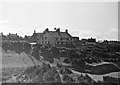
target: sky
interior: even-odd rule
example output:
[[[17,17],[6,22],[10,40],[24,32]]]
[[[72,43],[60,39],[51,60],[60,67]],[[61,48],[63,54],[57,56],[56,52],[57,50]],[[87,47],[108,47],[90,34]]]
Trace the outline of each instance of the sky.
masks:
[[[48,29],[53,31],[55,27],[58,28],[60,28],[61,31],[65,31],[65,29],[68,29],[68,31],[72,36],[76,36],[80,38],[80,39],[84,38],[88,38],[92,37],[97,39],[98,40],[118,40],[118,2],[40,2],[36,1],[28,2],[30,1],[24,2],[18,2],[12,1],[14,2],[1,2],[0,5],[0,32],[3,32],[4,35],[7,35],[9,33],[16,33],[21,36],[28,35],[32,35],[34,30],[36,30],[36,32],[43,32],[47,27]]]

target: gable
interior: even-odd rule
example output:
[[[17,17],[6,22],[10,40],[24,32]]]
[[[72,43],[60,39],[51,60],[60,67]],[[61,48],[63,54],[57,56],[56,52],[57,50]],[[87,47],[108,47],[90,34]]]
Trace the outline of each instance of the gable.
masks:
[[[51,34],[47,32],[45,32],[42,37],[48,37],[53,38],[55,37]]]

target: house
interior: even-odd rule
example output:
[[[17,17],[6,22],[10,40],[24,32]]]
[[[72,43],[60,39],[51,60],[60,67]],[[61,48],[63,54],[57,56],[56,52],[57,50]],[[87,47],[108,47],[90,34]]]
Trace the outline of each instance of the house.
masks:
[[[80,45],[80,42],[79,37],[73,37],[74,41],[75,46],[76,45]]]
[[[89,37],[87,41],[86,44],[91,45],[96,45],[96,39],[91,37],[90,39]]]
[[[92,38],[88,38],[88,42],[96,42],[96,39],[91,37]]]
[[[6,37],[6,40],[11,41],[19,41],[20,39],[20,37],[16,34],[18,33],[14,34],[9,33]]]
[[[87,41],[87,39],[83,39],[79,40],[79,45],[85,45]]]
[[[2,41],[6,40],[6,37],[3,33],[3,31],[0,35],[1,35]]]
[[[2,31],[1,35],[2,37],[2,42],[28,42],[25,40],[29,37],[28,36],[24,36],[26,37],[24,38],[20,36],[16,33],[17,34],[13,34],[9,33],[8,35],[4,35]]]
[[[74,37],[72,38],[76,41],[79,41],[79,37]]]
[[[73,44],[73,37],[69,34],[67,29],[66,28],[65,32],[60,32],[60,28],[59,28],[54,31],[49,31],[48,27],[43,33],[44,34],[40,34],[38,37],[38,41],[37,42],[44,45],[45,44],[53,44],[51,45],[60,44]]]
[[[25,41],[29,42],[29,44],[31,40],[31,36],[29,36],[25,35],[23,39]]]
[[[32,42],[36,43],[39,43],[41,40],[43,33],[36,33],[35,29],[34,32],[32,36],[31,37],[30,42],[34,43]]]

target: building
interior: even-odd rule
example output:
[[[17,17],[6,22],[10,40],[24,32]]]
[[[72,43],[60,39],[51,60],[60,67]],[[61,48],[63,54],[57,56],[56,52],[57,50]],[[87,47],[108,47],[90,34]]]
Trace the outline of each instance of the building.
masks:
[[[89,37],[87,41],[86,44],[91,45],[96,45],[96,39],[91,37],[90,39]]]
[[[23,38],[20,37],[18,37],[20,36],[16,34],[18,33],[14,34],[9,33],[6,37],[6,40],[9,41],[19,41]]]
[[[85,45],[87,41],[87,39],[83,39],[79,40],[79,43],[77,44],[81,45]]]
[[[38,33],[37,39],[37,43],[44,45],[45,43],[45,45],[48,44],[54,45],[57,44],[73,44],[73,37],[69,34],[67,29],[66,28],[65,32],[60,32],[60,28],[59,28],[54,31],[49,31],[48,27],[43,33],[39,34]]]
[[[88,42],[96,42],[96,39],[91,37],[92,38],[88,38]]]
[[[6,40],[6,37],[3,33],[2,31],[1,35],[0,33],[2,41]]]
[[[75,46],[76,45],[80,45],[80,42],[79,37],[73,37],[74,41]]]
[[[75,39],[76,41],[79,40],[79,37],[73,37],[69,34],[67,29],[63,32],[60,31],[60,28],[56,29],[56,27],[54,31],[49,31],[48,27],[43,33],[36,33],[35,29],[32,35],[33,36],[29,36],[25,35],[24,38],[21,37],[17,35],[17,32],[16,34],[12,34],[10,33],[6,36],[5,37],[2,33],[2,37],[4,41],[10,41],[14,42],[12,41],[19,42],[24,42],[33,43],[37,43],[43,45],[49,44],[54,45],[64,45],[68,44],[69,45],[74,44]]]
[[[25,35],[23,39],[25,41],[26,41],[30,43],[31,41],[31,36],[29,36]]]
[[[34,32],[32,36],[31,37],[30,42],[32,42],[36,43],[40,42],[41,39],[43,35],[43,33],[36,33],[35,29]]]
[[[13,34],[9,33],[8,35],[4,35],[2,31],[1,35],[2,37],[2,42],[28,42],[29,44],[28,40],[28,38],[30,41],[30,35],[29,38],[28,37],[29,36],[25,36],[24,38],[20,36],[16,33],[17,34]]]
[[[79,37],[73,37],[74,41],[79,41]]]

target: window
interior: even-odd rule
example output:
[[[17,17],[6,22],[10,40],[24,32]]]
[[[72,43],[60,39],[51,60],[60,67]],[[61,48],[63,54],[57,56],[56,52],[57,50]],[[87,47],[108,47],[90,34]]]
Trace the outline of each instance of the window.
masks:
[[[69,40],[69,38],[66,39]]]
[[[63,40],[62,37],[61,40]]]
[[[43,40],[44,40],[43,36],[42,39]]]
[[[68,42],[65,43],[68,44]]]
[[[59,44],[59,41],[56,43]]]
[[[51,44],[49,42],[48,40],[48,44]]]
[[[39,38],[36,39],[39,40]]]
[[[45,41],[45,44],[47,44],[47,41]]]
[[[63,42],[60,43],[63,44]]]
[[[58,38],[55,39],[58,40]]]
[[[47,38],[48,37],[45,37],[45,41]]]

